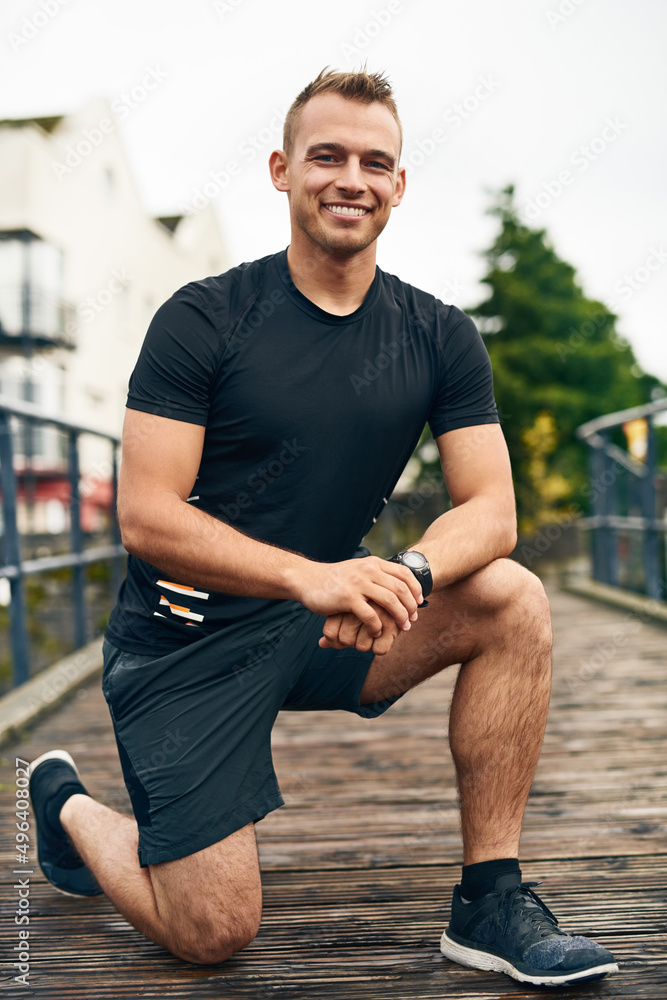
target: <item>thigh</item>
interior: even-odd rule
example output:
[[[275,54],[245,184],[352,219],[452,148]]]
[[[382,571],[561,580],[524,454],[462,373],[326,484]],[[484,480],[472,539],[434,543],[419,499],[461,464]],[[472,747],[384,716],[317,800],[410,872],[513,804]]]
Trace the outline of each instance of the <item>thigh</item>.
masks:
[[[254,827],[252,823],[231,834],[223,840],[185,857],[148,866],[158,911],[163,922],[181,937],[194,938],[199,934],[206,935],[208,939],[227,940],[236,937],[250,940],[255,936],[261,919],[262,901],[261,881]]]
[[[515,615],[518,623],[534,601],[545,597],[538,578],[514,561],[505,558],[496,560],[460,581],[429,596],[429,606],[420,611],[418,620],[409,631],[400,633],[387,653],[373,658],[361,696],[362,704],[398,696],[448,666],[466,662],[478,655],[487,643],[508,629],[507,611]]]

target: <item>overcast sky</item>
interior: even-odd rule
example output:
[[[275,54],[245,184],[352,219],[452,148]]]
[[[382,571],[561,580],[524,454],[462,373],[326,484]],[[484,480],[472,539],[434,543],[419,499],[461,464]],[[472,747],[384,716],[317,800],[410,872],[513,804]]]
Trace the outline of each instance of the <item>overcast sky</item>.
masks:
[[[105,95],[117,109],[120,129],[146,210],[154,214],[178,214],[213,194],[232,264],[286,247],[289,237],[286,199],[272,188],[266,164],[270,150],[280,146],[282,118],[294,95],[326,65],[387,71],[394,84],[405,133],[403,161],[410,169],[407,195],[380,239],[378,262],[385,269],[464,308],[483,298],[481,251],[490,244],[498,223],[485,213],[495,191],[513,181],[526,222],[546,228],[558,253],[576,267],[585,292],[613,308],[643,367],[667,381],[667,193],[666,188],[667,2],[660,0],[346,0],[324,5],[304,0],[4,0],[0,15],[0,118],[72,112],[94,95]],[[152,88],[140,95],[148,73]]]

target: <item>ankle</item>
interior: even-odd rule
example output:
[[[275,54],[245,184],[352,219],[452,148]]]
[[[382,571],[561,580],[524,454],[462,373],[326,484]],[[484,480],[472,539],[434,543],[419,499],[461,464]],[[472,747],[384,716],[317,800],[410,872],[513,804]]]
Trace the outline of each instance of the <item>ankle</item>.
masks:
[[[503,858],[485,861],[463,866],[460,891],[465,900],[476,900],[490,892],[494,892],[497,877],[507,874],[516,874],[521,878],[521,871],[518,858]]]

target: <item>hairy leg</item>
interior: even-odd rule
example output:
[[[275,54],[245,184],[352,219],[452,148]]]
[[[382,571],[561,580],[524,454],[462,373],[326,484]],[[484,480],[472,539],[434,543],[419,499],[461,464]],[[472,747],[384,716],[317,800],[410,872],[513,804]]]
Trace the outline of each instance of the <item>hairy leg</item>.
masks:
[[[465,864],[518,855],[519,838],[527,797],[540,753],[547,716],[551,681],[551,629],[548,602],[538,578],[515,563],[501,558],[462,581],[429,596],[429,608],[423,610],[410,631],[399,634],[388,654],[374,657],[362,694],[363,704],[403,692],[450,665],[461,663],[450,710],[450,744],[458,779]]]
[[[85,795],[73,795],[66,801],[60,815],[61,821],[88,867],[93,871],[101,887],[124,917],[145,936],[187,961],[204,964],[221,962],[250,943],[256,935],[261,917],[261,884],[254,829],[252,823],[218,843],[186,857],[141,868],[137,856],[138,831],[135,821],[108,808]]]

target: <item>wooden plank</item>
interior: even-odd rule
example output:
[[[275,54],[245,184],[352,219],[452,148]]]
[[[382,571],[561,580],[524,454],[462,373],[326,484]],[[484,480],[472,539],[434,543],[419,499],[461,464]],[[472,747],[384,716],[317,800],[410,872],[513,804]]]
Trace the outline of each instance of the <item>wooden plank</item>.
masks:
[[[284,713],[274,733],[274,759],[288,806],[258,824],[266,910],[259,936],[250,948],[221,967],[190,967],[144,939],[104,899],[76,900],[57,895],[37,870],[31,881],[31,982],[37,995],[60,998],[191,997],[294,997],[303,1000],[414,1000],[445,997],[466,998],[534,997],[544,991],[530,991],[506,977],[465,969],[443,959],[438,948],[453,886],[459,877],[460,848],[453,768],[446,745],[447,711],[455,671],[449,671],[411,693],[381,719],[370,722],[338,713]],[[663,630],[618,612],[554,592],[556,651],[553,709],[527,815],[523,840],[524,876],[545,882],[539,891],[567,929],[596,937],[618,955],[622,972],[595,985],[549,992],[549,996],[624,998],[667,997],[667,836],[667,702]],[[54,746],[66,746],[77,760],[90,791],[111,806],[129,812],[106,707],[98,688],[90,685],[11,749],[27,760]],[[0,901],[4,913],[0,932],[7,955],[15,945],[13,851],[14,758],[5,756],[0,801]],[[6,966],[5,985],[13,982]]]

